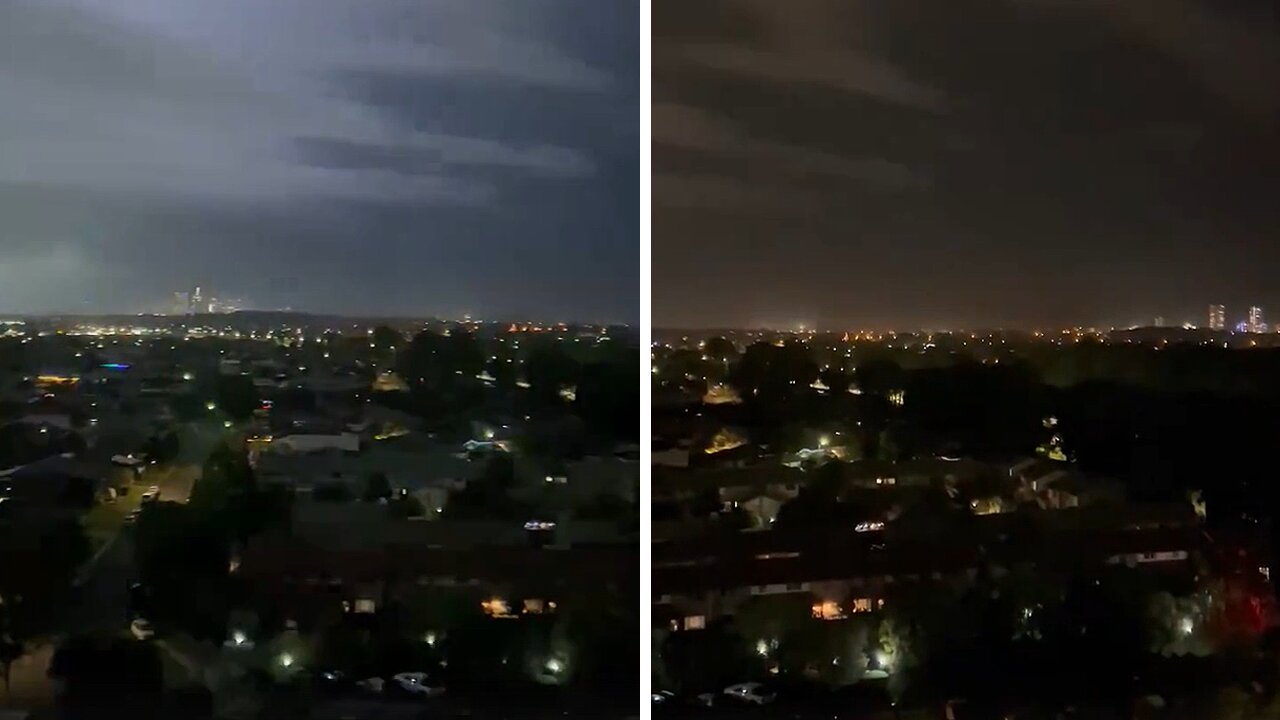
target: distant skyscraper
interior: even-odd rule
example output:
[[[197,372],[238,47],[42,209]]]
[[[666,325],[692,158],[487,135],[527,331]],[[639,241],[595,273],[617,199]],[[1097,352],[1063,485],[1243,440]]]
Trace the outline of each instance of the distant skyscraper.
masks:
[[[1156,316],[1154,319],[1154,327],[1161,328],[1165,327],[1165,318],[1162,316]]]
[[[1209,307],[1208,324],[1209,329],[1213,330],[1220,331],[1225,329],[1225,307],[1221,304],[1211,304]]]
[[[1248,320],[1247,323],[1249,332],[1256,333],[1265,331],[1265,324],[1263,320],[1263,309],[1257,306],[1252,306],[1249,310]]]

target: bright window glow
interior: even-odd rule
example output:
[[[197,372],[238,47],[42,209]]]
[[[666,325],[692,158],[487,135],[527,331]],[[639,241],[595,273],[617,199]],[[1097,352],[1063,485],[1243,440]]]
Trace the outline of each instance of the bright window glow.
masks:
[[[823,601],[825,602],[815,603],[812,607],[812,617],[816,619],[827,620],[838,620],[843,619],[845,615],[839,604],[834,601]]]

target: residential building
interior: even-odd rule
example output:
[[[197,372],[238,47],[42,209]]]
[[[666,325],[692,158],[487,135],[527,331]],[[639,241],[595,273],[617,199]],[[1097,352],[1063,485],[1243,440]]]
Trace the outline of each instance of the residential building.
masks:
[[[1226,329],[1225,318],[1225,309],[1223,305],[1219,304],[1212,304],[1209,306],[1208,319],[1208,326],[1210,330],[1221,331]]]

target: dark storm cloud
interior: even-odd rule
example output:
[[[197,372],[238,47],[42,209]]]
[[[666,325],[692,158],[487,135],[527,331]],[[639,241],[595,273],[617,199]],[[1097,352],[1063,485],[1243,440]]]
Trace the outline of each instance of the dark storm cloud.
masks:
[[[805,322],[839,328],[1149,321],[1155,315],[1199,320],[1204,304],[1223,301],[1243,315],[1246,303],[1280,304],[1272,278],[1280,244],[1269,241],[1277,222],[1280,51],[1275,14],[1262,2],[1001,0],[816,1],[727,0],[654,5],[654,323],[692,326]]]
[[[357,313],[465,312],[536,317],[634,320],[638,314],[638,11],[628,3],[498,0],[233,0],[217,3],[165,0],[15,0],[0,7],[0,311],[139,310],[161,305],[172,292],[197,284],[262,305]]]

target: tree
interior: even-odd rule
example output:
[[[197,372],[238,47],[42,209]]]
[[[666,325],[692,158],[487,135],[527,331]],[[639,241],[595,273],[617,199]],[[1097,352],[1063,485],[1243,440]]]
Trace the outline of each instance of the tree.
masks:
[[[669,635],[661,650],[662,663],[680,692],[695,693],[709,690],[716,691],[733,682],[740,682],[743,677],[751,677],[759,668],[758,658],[753,658],[746,641],[731,621],[720,620],[709,624],[705,630],[690,632],[674,632]]]
[[[157,503],[147,508],[139,518],[133,535],[140,577],[154,592],[154,606],[160,617],[151,619],[170,622],[197,637],[221,641],[225,636],[226,617],[229,610],[229,592],[228,573],[231,535],[221,518],[193,506],[173,503]]]
[[[420,386],[432,390],[454,391],[477,382],[475,378],[484,368],[484,356],[475,337],[467,332],[454,331],[447,335],[423,330],[413,338],[403,352],[397,354],[397,368],[400,375],[412,386]]]
[[[514,463],[507,453],[497,453],[490,457],[481,473],[467,482],[465,488],[451,492],[445,512],[450,518],[465,519],[479,519],[483,518],[513,520],[527,515],[527,507],[513,500],[510,493],[516,482]]]
[[[347,483],[341,480],[317,482],[312,492],[312,499],[318,502],[348,502],[354,499],[354,495]]]
[[[215,385],[215,394],[217,406],[230,417],[235,420],[241,421],[249,419],[260,404],[260,399],[251,377],[244,375],[219,375]]]
[[[162,434],[154,435],[145,442],[142,449],[147,458],[162,463],[168,463],[177,457],[180,447],[180,442],[176,433],[171,431]]]
[[[396,498],[389,503],[389,510],[394,517],[403,518],[412,518],[425,516],[427,512],[426,508],[422,501],[417,497],[413,495],[406,495]]]
[[[790,341],[780,347],[768,342],[757,342],[748,347],[730,373],[728,379],[745,400],[768,408],[808,391],[818,376],[819,369],[806,345],[796,341]]]
[[[556,405],[562,402],[560,395],[561,387],[576,385],[581,368],[579,364],[557,344],[540,346],[531,351],[525,363],[525,377],[530,386],[531,397],[535,403],[542,405]]]
[[[613,439],[635,441],[639,435],[640,408],[639,393],[639,358],[633,353],[625,360],[612,360],[588,364],[582,370],[581,378],[578,383],[575,408],[589,427],[597,429]]]
[[[371,336],[371,340],[376,350],[384,357],[393,357],[397,347],[403,343],[404,338],[399,332],[385,325],[378,325],[373,330]]]
[[[375,472],[366,477],[363,499],[366,501],[374,501],[386,499],[391,497],[393,490],[386,474],[382,472]]]
[[[835,397],[847,392],[854,382],[854,376],[840,368],[835,366],[829,366],[820,371],[819,378],[828,388],[830,393]]]
[[[731,364],[738,356],[738,352],[736,346],[730,341],[723,337],[714,337],[707,340],[703,348],[704,354],[714,360],[726,364]]]
[[[20,652],[27,642],[54,629],[56,621],[55,611],[66,598],[69,583],[74,573],[89,557],[89,542],[79,521],[73,518],[66,518],[47,527],[32,527],[14,523],[12,527],[0,522],[0,599],[0,644],[4,645],[7,653]]]
[[[12,663],[21,658],[24,652],[24,648],[22,644],[14,640],[6,634],[0,636],[0,670],[3,674],[4,683],[6,688],[6,692],[10,692],[10,675]]]
[[[63,690],[59,699],[63,718],[158,718],[163,690],[163,669],[158,652],[153,644],[115,638],[71,637],[56,648],[50,663],[49,675],[62,682]]]
[[[857,366],[855,377],[860,389],[866,394],[882,397],[902,388],[905,382],[905,374],[898,364],[888,359],[871,359]]]

